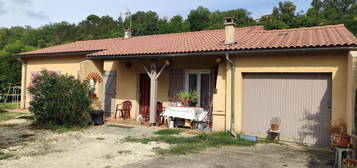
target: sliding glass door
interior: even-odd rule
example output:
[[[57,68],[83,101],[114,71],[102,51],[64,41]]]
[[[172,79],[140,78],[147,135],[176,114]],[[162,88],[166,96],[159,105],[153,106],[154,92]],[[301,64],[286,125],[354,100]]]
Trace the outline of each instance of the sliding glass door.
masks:
[[[209,104],[210,86],[210,75],[209,70],[190,70],[186,72],[186,91],[191,92],[197,92],[198,97],[197,101],[200,107],[204,108],[207,112],[209,109]]]

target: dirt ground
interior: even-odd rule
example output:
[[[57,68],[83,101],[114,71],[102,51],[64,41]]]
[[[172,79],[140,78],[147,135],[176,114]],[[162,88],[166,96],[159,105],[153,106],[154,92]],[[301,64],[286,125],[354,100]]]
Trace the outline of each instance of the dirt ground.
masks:
[[[326,168],[331,167],[331,153],[326,150],[297,146],[273,144],[261,144],[251,147],[227,147],[210,149],[201,153],[188,155],[176,156],[162,156],[154,153],[153,149],[160,148],[169,148],[168,144],[153,142],[146,144],[127,142],[122,142],[121,139],[128,136],[137,137],[144,137],[153,136],[156,129],[152,127],[134,127],[111,125],[98,126],[83,130],[63,133],[57,133],[46,130],[33,129],[29,126],[29,122],[25,120],[9,120],[6,125],[0,123],[0,168],[7,168],[77,168],[81,167],[98,168],[140,167],[144,168],[149,167],[165,168],[169,167],[204,167],[213,168],[234,167],[243,168],[270,167],[274,168],[279,167],[322,167]]]
[[[75,168],[79,167],[100,168],[107,168],[115,166],[120,166],[157,157],[153,151],[154,148],[168,148],[167,144],[153,142],[148,144],[132,143],[124,143],[119,140],[128,136],[138,137],[151,135],[154,130],[147,128],[129,128],[113,126],[104,126],[94,127],[86,130],[63,133],[54,133],[50,131],[29,130],[21,126],[0,127],[0,143],[3,148],[0,152],[3,156],[2,161],[0,158],[0,167],[9,168],[7,167],[16,168]]]
[[[125,166],[127,168],[174,168],[178,167],[183,168],[192,168],[190,167],[199,168],[286,168],[334,168],[330,152],[322,149],[314,149],[302,147],[294,147],[286,145],[272,144],[257,144],[256,146],[248,147],[224,147],[217,149],[210,149],[202,153],[196,154],[177,156],[164,156],[152,159],[146,161],[133,163]]]

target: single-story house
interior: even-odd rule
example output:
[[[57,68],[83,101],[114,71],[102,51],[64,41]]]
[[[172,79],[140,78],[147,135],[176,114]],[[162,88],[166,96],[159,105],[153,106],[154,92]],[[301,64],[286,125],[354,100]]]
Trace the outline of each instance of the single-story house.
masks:
[[[130,117],[134,118],[139,114],[149,118],[151,123],[156,123],[156,102],[161,102],[167,107],[179,91],[196,91],[198,95],[199,105],[210,113],[213,130],[230,130],[235,132],[256,135],[265,135],[270,126],[271,120],[276,117],[281,119],[281,135],[293,140],[309,144],[328,145],[330,141],[330,127],[341,120],[347,124],[349,134],[353,134],[356,129],[354,122],[356,117],[355,100],[357,81],[357,38],[342,25],[334,25],[304,28],[276,30],[266,30],[261,26],[256,26],[236,28],[234,18],[226,18],[224,22],[225,29],[168,34],[152,35],[132,37],[129,31],[125,32],[125,37],[99,40],[79,41],[23,53],[16,55],[22,62],[22,97],[21,108],[28,108],[31,98],[26,89],[31,79],[32,74],[44,69],[74,76],[84,80],[94,79],[96,87],[96,91],[102,108],[107,116],[114,116],[115,106],[129,99],[133,104]]]

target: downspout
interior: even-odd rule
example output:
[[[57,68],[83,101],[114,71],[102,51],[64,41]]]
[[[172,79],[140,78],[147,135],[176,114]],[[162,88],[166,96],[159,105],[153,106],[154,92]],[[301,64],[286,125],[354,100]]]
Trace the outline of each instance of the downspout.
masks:
[[[235,122],[234,117],[235,112],[234,114],[235,104],[235,95],[234,97],[235,89],[235,65],[233,61],[230,58],[228,53],[225,53],[226,59],[231,65],[231,115],[230,124],[230,128],[229,132],[230,132],[232,136],[237,137],[237,133],[236,135],[234,128]]]
[[[17,58],[22,64],[22,68],[23,68],[22,72],[21,83],[21,99],[20,108],[23,109],[25,108],[26,104],[26,87],[27,71],[27,64],[24,60],[19,57]]]

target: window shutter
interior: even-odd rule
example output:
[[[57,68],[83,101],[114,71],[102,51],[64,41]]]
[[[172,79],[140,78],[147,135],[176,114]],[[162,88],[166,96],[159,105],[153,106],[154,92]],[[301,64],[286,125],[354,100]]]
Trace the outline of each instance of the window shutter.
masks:
[[[183,70],[181,69],[171,69],[169,73],[169,91],[168,96],[170,101],[171,101],[175,100],[176,94],[184,89],[183,86]]]

